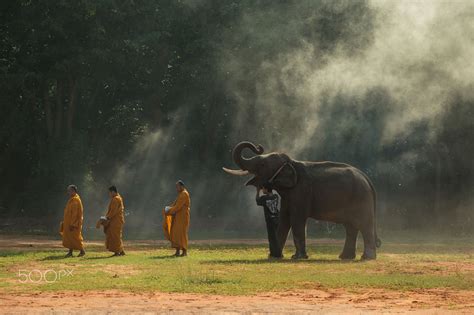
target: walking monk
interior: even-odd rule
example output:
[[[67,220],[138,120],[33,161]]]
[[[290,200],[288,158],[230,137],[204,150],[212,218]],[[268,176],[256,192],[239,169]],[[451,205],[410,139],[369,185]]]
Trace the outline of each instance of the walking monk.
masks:
[[[109,188],[109,195],[111,199],[106,216],[107,221],[104,224],[104,231],[106,235],[106,249],[114,253],[113,257],[114,256],[122,256],[126,254],[123,249],[122,236],[122,232],[123,226],[125,222],[124,217],[124,207],[122,197],[118,193],[117,189],[114,185]]]
[[[69,198],[64,210],[64,218],[60,225],[60,234],[62,237],[62,243],[64,247],[70,249],[66,256],[67,257],[73,257],[73,250],[80,250],[78,257],[81,257],[85,255],[82,233],[83,217],[83,206],[80,198],[77,192],[77,188],[74,184],[67,187],[67,191]]]
[[[177,250],[174,256],[187,256],[188,240],[188,232],[190,220],[190,196],[184,185],[183,181],[179,180],[176,184],[176,189],[178,193],[177,199],[169,206],[165,207],[163,211],[164,222],[163,226],[165,238],[171,242],[171,246]],[[180,249],[182,252],[180,255]]]

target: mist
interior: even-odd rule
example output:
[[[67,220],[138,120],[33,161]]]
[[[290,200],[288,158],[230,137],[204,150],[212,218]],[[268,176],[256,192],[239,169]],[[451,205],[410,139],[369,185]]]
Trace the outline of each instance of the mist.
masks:
[[[420,147],[407,145],[393,156],[383,153],[387,149],[414,142],[436,147],[437,136],[450,127],[445,120],[454,103],[473,102],[474,4],[465,0],[451,4],[441,1],[419,2],[408,1],[340,2],[324,1],[317,4],[311,2],[277,3],[267,8],[246,11],[220,36],[225,40],[216,53],[217,72],[234,107],[232,113],[223,111],[223,123],[228,123],[229,131],[220,135],[227,140],[226,147],[212,148],[227,158],[222,165],[202,169],[198,158],[191,149],[186,161],[182,162],[192,130],[186,128],[186,122],[193,119],[192,113],[181,110],[174,113],[173,123],[165,129],[151,132],[143,137],[126,163],[118,169],[114,182],[134,192],[133,207],[140,213],[158,215],[160,209],[173,199],[173,183],[180,178],[190,184],[194,215],[198,216],[198,226],[206,226],[217,220],[224,231],[239,214],[247,216],[246,226],[259,216],[259,209],[253,204],[254,190],[241,188],[242,181],[219,172],[220,166],[234,166],[229,156],[232,146],[243,139],[263,144],[267,151],[283,151],[297,159],[318,160],[334,159],[361,167],[379,182],[399,190],[415,181],[414,165],[435,163]],[[382,216],[393,211],[407,212],[407,205],[395,205],[389,192],[382,187]],[[472,202],[458,207],[467,207],[466,213],[472,215]],[[336,25],[324,25],[331,18],[341,22]],[[207,213],[207,217],[199,217],[199,213]],[[331,37],[323,32],[334,32]],[[460,188],[461,199],[466,199]],[[472,143],[468,149],[472,153]]]

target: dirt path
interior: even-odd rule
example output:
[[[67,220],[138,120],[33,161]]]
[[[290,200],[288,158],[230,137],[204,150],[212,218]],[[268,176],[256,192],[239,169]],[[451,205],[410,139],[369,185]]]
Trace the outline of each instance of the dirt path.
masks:
[[[474,293],[469,291],[425,290],[405,292],[382,290],[378,289],[361,291],[357,293],[350,293],[342,289],[327,289],[315,290],[310,290],[281,293],[260,294],[253,296],[233,296],[167,293],[128,293],[117,291],[96,292],[98,291],[20,294],[13,296],[5,294],[0,294],[0,313],[4,314],[15,313],[53,313],[57,314],[68,313],[88,314],[107,313],[133,313],[214,314],[235,314],[239,313],[254,314],[272,313],[281,314],[295,313],[300,314],[359,314],[391,314],[402,313],[425,314],[474,314]]]
[[[1,235],[0,242],[0,250],[4,249],[31,249],[35,250],[40,249],[44,249],[63,248],[60,238],[55,239],[48,236],[39,236],[33,237]],[[191,240],[189,245],[207,245],[211,246],[216,245],[258,245],[267,244],[268,241],[264,239],[214,239],[210,240]],[[130,241],[124,241],[125,247],[132,249],[137,248],[162,246],[169,247],[169,242],[164,240],[132,240]],[[328,239],[307,239],[307,245],[318,244],[343,244],[344,240]],[[89,240],[85,242],[85,246],[104,246],[104,240],[89,241]]]

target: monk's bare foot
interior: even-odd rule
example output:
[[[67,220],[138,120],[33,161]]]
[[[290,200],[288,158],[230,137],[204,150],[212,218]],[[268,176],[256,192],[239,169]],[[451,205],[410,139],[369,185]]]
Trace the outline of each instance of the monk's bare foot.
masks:
[[[81,257],[85,256],[85,251],[83,250],[81,250],[77,257]]]
[[[73,252],[74,251],[70,250],[69,251],[65,256],[65,258],[68,258],[73,256]]]
[[[120,254],[121,253],[117,252],[113,254],[112,257],[120,256]]]
[[[187,256],[187,250],[183,250],[181,255],[179,256],[183,257]]]
[[[121,256],[125,256],[125,252],[123,251],[122,251],[118,254]]]

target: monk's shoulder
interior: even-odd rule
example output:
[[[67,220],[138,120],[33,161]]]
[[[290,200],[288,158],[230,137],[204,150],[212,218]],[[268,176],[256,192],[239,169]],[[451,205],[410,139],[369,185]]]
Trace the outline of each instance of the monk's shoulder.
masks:
[[[123,200],[121,196],[119,195],[115,195],[117,196],[114,196],[112,200],[113,202],[114,203],[119,205],[123,205]]]
[[[189,192],[186,190],[185,189],[182,193],[183,197],[189,200],[190,198]]]
[[[76,207],[82,207],[82,202],[79,196],[77,195],[73,197],[70,201],[70,205]]]
[[[72,202],[76,204],[82,204],[82,203],[81,199],[79,195],[77,195],[72,198]]]

